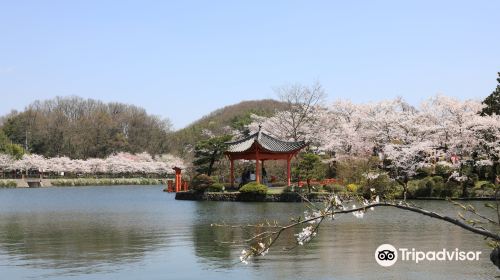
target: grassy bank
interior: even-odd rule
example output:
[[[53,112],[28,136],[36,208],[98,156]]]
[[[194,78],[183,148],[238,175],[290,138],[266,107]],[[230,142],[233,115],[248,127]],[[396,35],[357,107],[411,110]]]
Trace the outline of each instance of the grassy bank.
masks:
[[[101,178],[97,179],[93,178],[79,178],[77,179],[54,179],[50,180],[52,186],[92,186],[115,185],[156,185],[161,183],[161,179],[139,178]]]
[[[14,180],[4,179],[0,179],[0,188],[12,188],[17,187],[17,182]]]

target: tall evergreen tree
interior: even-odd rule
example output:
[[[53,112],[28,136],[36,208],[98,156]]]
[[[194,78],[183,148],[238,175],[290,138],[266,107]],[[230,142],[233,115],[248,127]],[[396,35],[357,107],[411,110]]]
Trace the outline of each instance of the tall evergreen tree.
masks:
[[[495,90],[481,103],[485,105],[487,106],[483,108],[481,112],[481,115],[494,115],[492,114],[500,115],[500,72],[498,72],[499,79],[498,77],[497,79],[498,85],[497,85]]]
[[[222,136],[212,137],[208,139],[202,140],[197,143],[195,147],[194,156],[195,158],[193,162],[196,172],[203,174],[211,175],[215,169],[215,163],[219,161],[223,156],[227,148],[226,142],[231,139],[231,135],[224,135]]]
[[[309,153],[305,153],[301,155],[296,172],[300,177],[301,179],[305,179],[308,187],[308,192],[311,193],[311,180],[320,179],[324,177],[325,172],[324,167],[319,156],[315,154]]]

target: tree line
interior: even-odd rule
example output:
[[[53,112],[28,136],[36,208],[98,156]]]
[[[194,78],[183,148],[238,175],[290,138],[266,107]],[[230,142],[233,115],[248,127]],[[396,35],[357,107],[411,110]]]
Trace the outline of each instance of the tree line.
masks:
[[[74,159],[103,158],[118,152],[125,152],[134,153],[147,152],[155,155],[169,152],[167,136],[171,131],[172,126],[169,120],[147,114],[144,109],[133,105],[118,103],[106,103],[96,100],[77,97],[57,97],[53,99],[42,101],[36,101],[27,106],[23,112],[14,112],[4,117],[3,124],[0,128],[0,141],[5,134],[3,141],[5,147],[12,143],[16,149],[22,147],[29,153],[39,154],[48,157],[67,156]],[[5,148],[3,152],[14,154]]]
[[[390,178],[402,187],[402,195],[406,195],[411,180],[434,176],[433,181],[455,182],[453,189],[461,188],[462,196],[467,196],[468,189],[483,180],[493,183],[500,173],[500,77],[495,91],[482,102],[475,100],[462,101],[448,96],[438,95],[425,100],[420,106],[413,106],[401,98],[371,103],[357,104],[347,100],[339,100],[332,103],[326,102],[324,90],[318,82],[312,86],[290,85],[277,89],[277,95],[285,107],[271,116],[262,116],[252,115],[242,129],[221,133],[207,133],[209,139],[201,141],[195,147],[195,157],[193,164],[198,173],[212,174],[219,166],[225,166],[222,156],[225,148],[224,143],[229,138],[239,138],[256,131],[260,128],[278,138],[291,141],[304,140],[309,143],[307,154],[301,154],[295,168],[294,175],[307,180],[336,177],[348,183],[363,184],[366,190],[384,178]],[[433,182],[424,181],[429,187]],[[390,185],[385,181],[380,186]]]

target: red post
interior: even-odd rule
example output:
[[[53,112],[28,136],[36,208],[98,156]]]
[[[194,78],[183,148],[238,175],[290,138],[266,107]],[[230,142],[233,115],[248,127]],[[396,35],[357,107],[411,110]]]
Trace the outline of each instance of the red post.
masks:
[[[234,162],[231,158],[230,163],[230,181],[231,187],[234,187]]]
[[[289,187],[291,184],[291,166],[290,168],[291,157],[288,157],[287,162],[287,183]]]
[[[172,168],[175,170],[175,191],[177,192],[181,191],[181,173],[182,169],[177,167]]]
[[[256,173],[255,171],[256,177],[256,181],[259,185],[260,183],[260,162],[259,155],[259,151],[257,148],[256,153]]]

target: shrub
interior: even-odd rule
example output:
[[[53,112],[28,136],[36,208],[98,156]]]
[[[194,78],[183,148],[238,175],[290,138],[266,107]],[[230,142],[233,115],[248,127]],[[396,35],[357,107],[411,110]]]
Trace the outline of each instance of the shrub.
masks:
[[[472,195],[475,197],[489,197],[494,196],[495,190],[495,186],[493,183],[489,182],[487,182],[480,184],[480,185],[473,188],[471,195]]]
[[[347,191],[351,192],[356,193],[359,187],[357,184],[351,183],[352,184],[348,184],[347,187]]]
[[[438,163],[435,167],[435,174],[444,177],[448,177],[452,174],[453,170],[453,168],[447,165]]]
[[[428,177],[421,180],[417,183],[417,188],[415,191],[415,196],[418,197],[430,197],[432,193],[432,191],[435,185],[434,181],[433,181]]]
[[[304,190],[304,188],[300,188],[299,186],[295,185],[290,185],[292,186],[288,186],[283,189],[283,192],[303,192]]]
[[[316,192],[320,191],[322,190],[322,186],[318,184],[313,184],[309,185],[311,186],[311,191]],[[306,187],[308,186],[303,186]]]
[[[484,183],[479,187],[482,189],[495,189],[495,185],[493,183],[489,182],[485,183]]]
[[[211,177],[204,174],[199,174],[193,178],[190,185],[191,185],[191,188],[197,192],[204,192],[212,186],[214,182],[213,181]]]
[[[417,170],[417,178],[419,178],[431,176],[433,171],[432,168],[426,167],[422,167]]]
[[[215,183],[211,185],[207,190],[207,191],[212,192],[223,192],[223,191],[225,188],[224,184],[220,183]]]
[[[16,181],[12,180],[0,180],[0,187],[5,188],[17,187],[17,185]]]
[[[329,185],[324,185],[323,188],[325,191],[330,192],[336,192],[334,193],[344,192],[346,191],[346,187],[342,185],[336,184],[333,184]]]
[[[273,187],[287,187],[287,183],[285,182],[275,182],[271,185],[273,185]]]
[[[423,179],[419,180],[411,181],[409,184],[409,193],[411,197],[444,197],[449,196],[454,193],[445,187],[444,179],[440,176],[433,176],[431,177],[427,177]]]
[[[461,188],[460,183],[450,180],[451,181],[447,181],[444,185],[444,188],[441,194],[444,197],[458,197],[461,192]]]
[[[250,182],[239,189],[240,193],[244,193],[261,194],[266,194],[268,189],[266,185],[259,184],[255,182]]]
[[[365,198],[371,197],[374,193],[370,190],[375,188],[375,193],[383,195],[387,197],[391,194],[391,195],[395,195],[398,190],[398,185],[395,181],[390,179],[390,177],[386,174],[380,174],[377,178],[373,179],[367,180],[366,179],[362,181],[362,188],[360,191],[358,188],[358,192],[362,193]]]
[[[444,181],[443,177],[439,176],[434,176],[429,179],[433,182],[433,185],[431,191],[431,196],[434,197],[441,197],[444,189]]]

